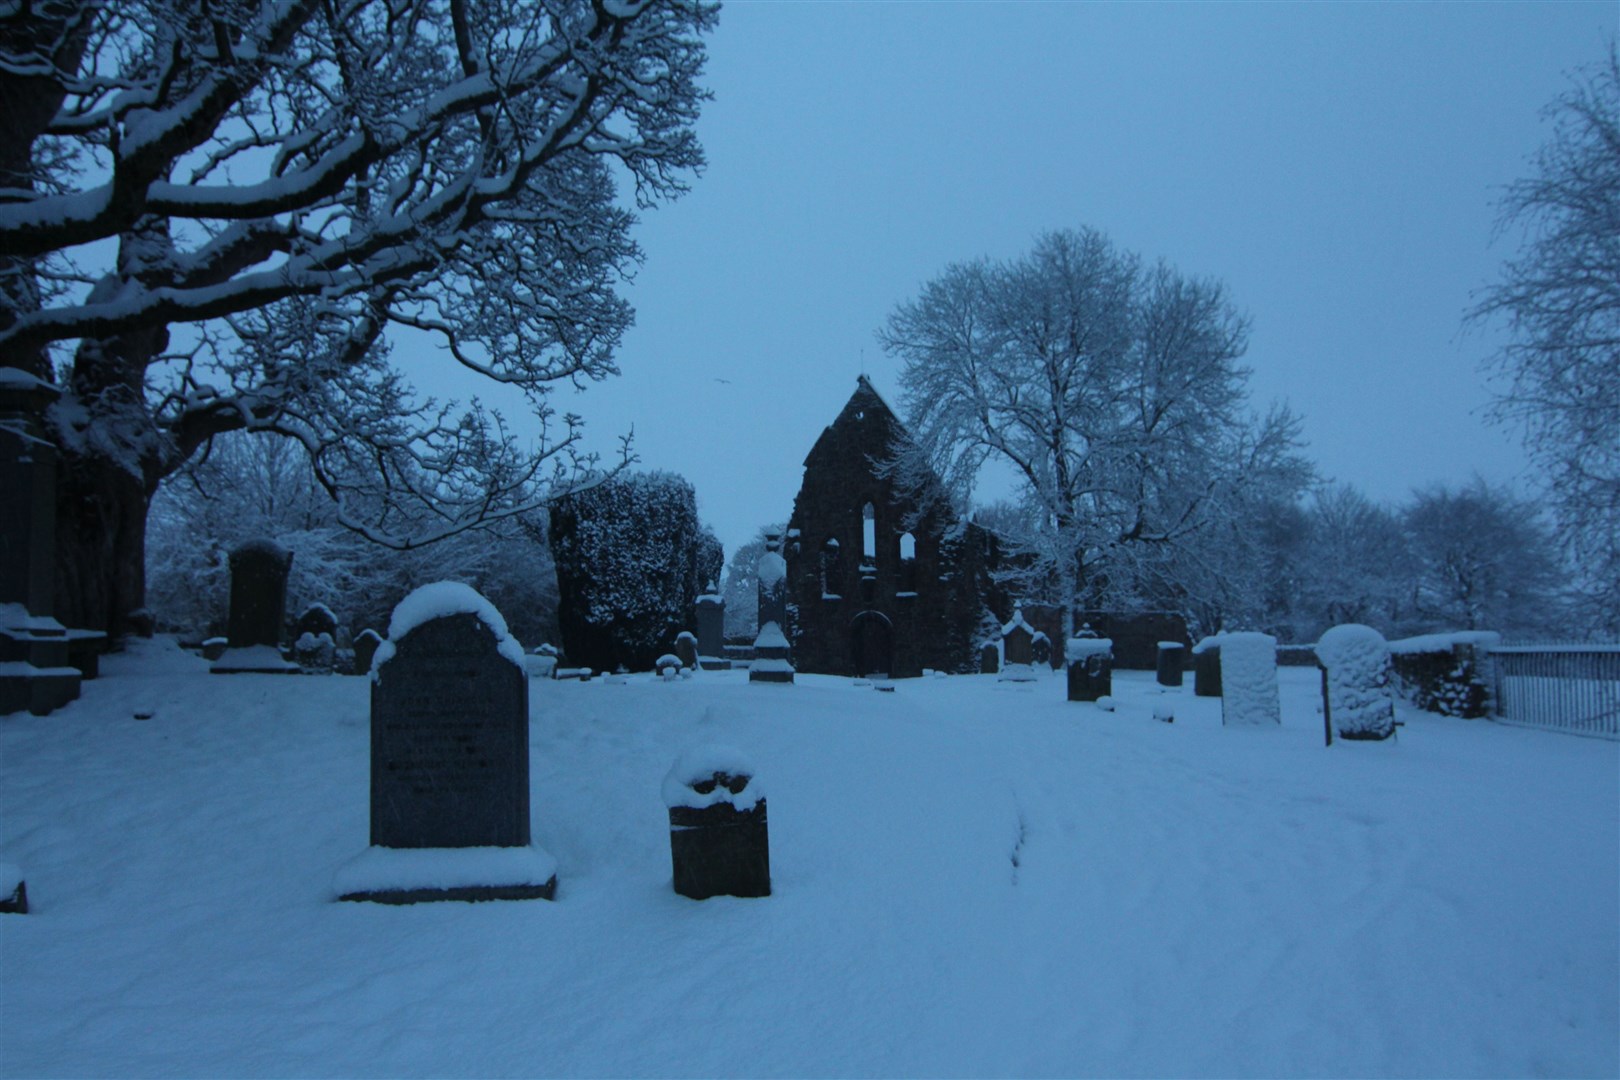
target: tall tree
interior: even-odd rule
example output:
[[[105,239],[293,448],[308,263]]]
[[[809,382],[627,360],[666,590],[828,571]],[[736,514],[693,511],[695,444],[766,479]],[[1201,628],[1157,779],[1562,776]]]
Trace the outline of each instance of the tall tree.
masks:
[[[1053,582],[1058,604],[1096,606],[1131,603],[1141,596],[1164,553],[1210,525],[1236,491],[1262,478],[1306,472],[1295,454],[1298,423],[1282,408],[1257,421],[1244,410],[1246,370],[1237,364],[1247,345],[1248,324],[1216,281],[1188,277],[1163,262],[1147,268],[1094,229],[1045,233],[1029,254],[1000,264],[984,260],[952,265],[891,314],[879,337],[886,350],[900,359],[909,427],[930,463],[961,498],[986,460],[997,458],[1014,468],[1037,528],[1020,539],[1032,580]]]
[[[545,394],[559,379],[577,385],[614,374],[613,353],[633,314],[615,289],[639,259],[615,179],[629,181],[640,206],[679,194],[703,159],[692,128],[705,95],[697,83],[717,7],[702,0],[32,0],[0,17],[0,346],[10,363],[47,379],[61,361],[65,398],[53,415],[64,460],[59,517],[59,613],[74,623],[114,629],[141,600],[144,528],[155,487],[218,434],[245,428],[297,440],[346,525],[398,548],[451,534],[498,513],[515,513],[573,474],[578,418],[554,416]],[[517,434],[476,408],[462,415],[416,395],[388,359],[389,332],[406,327],[437,339],[447,363],[522,391],[539,423]],[[426,537],[403,532],[430,520]]]
[[[1510,340],[1489,362],[1500,379],[1495,416],[1522,428],[1526,446],[1544,477],[1560,539],[1575,562],[1592,626],[1620,633],[1620,59],[1612,43],[1606,62],[1586,70],[1546,110],[1555,127],[1536,159],[1535,174],[1510,186],[1502,203],[1503,225],[1522,227],[1523,245],[1470,315],[1476,321],[1502,320]]]

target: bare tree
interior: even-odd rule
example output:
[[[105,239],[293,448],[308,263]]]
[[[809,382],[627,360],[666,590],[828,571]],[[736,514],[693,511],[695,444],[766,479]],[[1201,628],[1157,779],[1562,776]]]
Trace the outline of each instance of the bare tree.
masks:
[[[144,520],[154,488],[218,434],[243,428],[297,439],[347,525],[398,548],[443,536],[526,505],[572,475],[579,419],[554,416],[545,393],[558,380],[578,384],[614,374],[613,353],[633,314],[614,290],[640,259],[615,182],[629,182],[640,205],[679,194],[703,159],[692,128],[705,95],[697,83],[717,7],[702,0],[32,0],[0,15],[0,338],[9,362],[45,379],[60,360],[66,397],[54,414],[64,462],[59,532],[63,617],[112,630],[141,599]],[[389,361],[389,334],[404,327],[436,337],[448,363],[523,392],[538,422],[515,432],[478,408],[461,415],[416,395]]]
[[[1592,625],[1620,633],[1620,60],[1612,44],[1606,62],[1580,73],[1572,87],[1545,110],[1554,123],[1553,135],[1537,156],[1535,175],[1511,185],[1502,203],[1503,225],[1523,227],[1523,247],[1469,315],[1475,321],[1503,320],[1511,339],[1489,362],[1500,381],[1495,416],[1523,428],[1526,446],[1544,477],[1561,542],[1576,564]]]
[[[1246,371],[1236,363],[1246,349],[1248,325],[1217,282],[1186,277],[1163,262],[1147,269],[1094,229],[1045,233],[1027,256],[1000,264],[983,261],[951,265],[913,300],[897,306],[879,337],[886,350],[900,358],[909,425],[923,453],[961,502],[983,462],[997,457],[1015,469],[1038,528],[1019,540],[1034,579],[1050,581],[1061,606],[1128,603],[1141,595],[1167,550],[1211,524],[1222,502],[1263,475],[1304,468],[1294,454],[1298,423],[1283,409],[1256,421],[1244,412]]]

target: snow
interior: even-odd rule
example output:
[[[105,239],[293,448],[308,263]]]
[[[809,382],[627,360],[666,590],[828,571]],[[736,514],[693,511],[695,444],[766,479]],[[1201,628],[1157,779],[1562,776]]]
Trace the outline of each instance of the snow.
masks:
[[[789,644],[778,623],[774,621],[767,621],[760,629],[755,642],[755,649],[768,648],[776,648],[787,649]]]
[[[660,789],[666,807],[703,808],[721,803],[729,804],[739,811],[752,810],[765,795],[751,759],[741,750],[722,744],[705,744],[686,751],[677,758],[664,778]],[[711,780],[722,773],[727,779],[746,778],[747,782],[739,792],[733,792],[725,784],[717,784],[708,793],[700,793],[693,788],[694,784]]]
[[[510,634],[504,618],[492,603],[471,587],[461,582],[441,581],[421,586],[403,598],[395,608],[389,626],[388,639],[379,645],[373,659],[372,680],[380,679],[381,667],[396,654],[397,643],[418,626],[438,618],[459,614],[474,614],[495,636],[499,654],[521,669],[526,670],[523,648]]]
[[[208,675],[206,661],[154,641],[108,657],[79,699],[48,716],[0,720],[0,857],[27,878],[32,914],[0,917],[0,1076],[1620,1076],[1620,744],[1432,715],[1398,701],[1401,739],[1361,754],[1323,748],[1317,671],[1280,669],[1281,725],[1261,739],[1222,727],[1219,701],[1157,687],[1152,672],[1114,672],[1113,714],[1067,702],[1062,680],[1045,679],[1011,698],[993,674],[905,680],[897,695],[852,691],[849,680],[800,674],[792,694],[758,693],[739,669],[668,687],[644,678],[606,692],[575,681],[530,684],[533,839],[557,859],[557,900],[394,906],[332,903],[334,875],[368,844],[369,683],[365,679]],[[769,771],[772,897],[692,901],[673,895],[664,776],[690,746],[731,744]],[[1174,703],[1174,724],[1153,721],[1156,706]]]
[[[1324,632],[1316,646],[1316,655],[1327,672],[1330,713],[1334,728],[1341,734],[1387,736],[1393,729],[1393,700],[1390,688],[1390,654],[1386,641],[1376,629],[1360,624],[1342,624]]]
[[[1212,648],[1219,648],[1227,635],[1217,634],[1200,639],[1191,650],[1194,655],[1199,655]]]
[[[533,845],[517,847],[425,848],[406,849],[372,846],[339,868],[332,878],[330,900],[347,894],[399,890],[463,888],[495,884],[505,886],[544,885],[558,875],[556,858]]]
[[[1023,619],[1021,608],[1015,610],[1012,620],[1002,626],[1001,632],[1003,639],[1015,629],[1022,628],[1033,636],[1035,632],[1034,628]]]
[[[1270,726],[1281,723],[1276,658],[1276,639],[1270,635],[1256,632],[1236,632],[1219,635],[1224,721],[1229,726]]]
[[[1462,631],[1457,632],[1423,635],[1402,639],[1388,643],[1389,651],[1394,654],[1408,654],[1450,652],[1458,645],[1489,649],[1500,645],[1501,635],[1493,631]]]
[[[12,630],[41,632],[47,635],[57,635],[65,632],[65,627],[53,617],[32,615],[22,603],[0,603],[0,628]]]
[[[1065,656],[1069,659],[1075,659],[1097,655],[1108,655],[1112,653],[1112,640],[1105,638],[1071,638],[1067,641]]]
[[[785,579],[787,572],[786,560],[779,553],[768,551],[760,557],[757,572],[758,583],[766,588],[776,585]]]
[[[24,880],[24,876],[20,868],[14,864],[0,861],[0,900],[10,899],[16,892],[18,887]]]
[[[264,672],[268,673],[298,671],[298,665],[283,659],[280,652],[276,647],[268,645],[255,645],[244,647],[226,649],[212,665],[213,669],[222,672]]]

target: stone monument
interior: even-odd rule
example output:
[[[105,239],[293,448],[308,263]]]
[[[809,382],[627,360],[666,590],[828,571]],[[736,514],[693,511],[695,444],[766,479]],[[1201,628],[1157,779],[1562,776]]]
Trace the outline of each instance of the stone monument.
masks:
[[[395,608],[388,639],[373,657],[371,708],[370,848],[338,873],[337,890],[341,899],[401,903],[441,900],[551,899],[556,888],[555,859],[531,844],[529,812],[528,683],[522,651],[494,606],[465,584],[442,582],[416,589]]]
[[[724,625],[725,604],[723,598],[714,592],[714,582],[709,582],[708,591],[696,599],[697,644],[700,667],[705,670],[721,670],[730,668],[730,661],[725,658]]]
[[[727,747],[707,746],[691,750],[678,759],[663,781],[662,793],[669,812],[674,890],[681,895],[698,900],[718,895],[761,897],[771,895],[766,801],[753,767],[738,751]]]
[[[758,633],[755,643],[755,657],[749,667],[749,682],[793,683],[795,673],[791,661],[791,649],[785,633],[787,625],[787,601],[786,562],[780,552],[781,538],[780,533],[767,533],[765,550],[758,563]]]
[[[231,574],[230,603],[227,634],[230,646],[210,668],[211,672],[223,674],[248,673],[286,674],[300,671],[299,666],[282,658],[280,644],[285,615],[286,589],[293,553],[268,538],[241,543],[229,556]]]

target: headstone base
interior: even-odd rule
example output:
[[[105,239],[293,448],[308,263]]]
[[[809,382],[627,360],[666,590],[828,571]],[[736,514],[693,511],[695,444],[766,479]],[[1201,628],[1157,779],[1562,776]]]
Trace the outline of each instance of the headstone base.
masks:
[[[295,674],[302,671],[298,664],[284,660],[278,650],[270,646],[260,646],[228,649],[210,666],[210,672],[216,674]]]
[[[426,902],[554,899],[557,885],[556,860],[541,849],[532,845],[515,847],[421,848],[371,847],[339,870],[332,884],[338,900],[402,905]]]
[[[700,656],[698,662],[701,669],[706,671],[731,670],[732,665],[730,660],[707,656]]]
[[[998,681],[1011,682],[1037,682],[1039,677],[1033,664],[1023,663],[1007,663],[1000,673]]]

